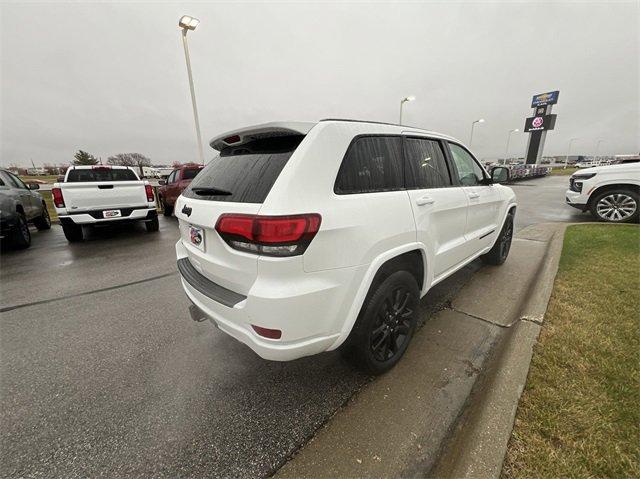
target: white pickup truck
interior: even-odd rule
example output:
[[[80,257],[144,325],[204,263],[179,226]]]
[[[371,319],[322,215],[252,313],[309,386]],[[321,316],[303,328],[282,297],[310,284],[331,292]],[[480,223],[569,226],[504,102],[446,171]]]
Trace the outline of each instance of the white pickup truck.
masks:
[[[102,225],[115,222],[132,221],[145,221],[147,232],[158,231],[159,227],[154,192],[148,181],[140,180],[134,169],[123,166],[110,166],[96,165],[94,166],[74,166],[68,169],[63,182],[54,184],[52,190],[53,201],[66,238],[70,242],[82,241],[83,237],[83,226]]]

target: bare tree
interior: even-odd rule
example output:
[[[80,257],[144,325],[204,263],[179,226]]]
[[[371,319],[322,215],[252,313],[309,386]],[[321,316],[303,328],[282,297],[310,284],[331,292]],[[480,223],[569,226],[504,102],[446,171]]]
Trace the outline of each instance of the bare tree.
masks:
[[[151,160],[147,157],[139,153],[120,153],[107,158],[107,163],[111,165],[116,165],[134,167],[134,166],[138,167],[141,178],[143,175],[144,177],[143,166],[151,166]]]

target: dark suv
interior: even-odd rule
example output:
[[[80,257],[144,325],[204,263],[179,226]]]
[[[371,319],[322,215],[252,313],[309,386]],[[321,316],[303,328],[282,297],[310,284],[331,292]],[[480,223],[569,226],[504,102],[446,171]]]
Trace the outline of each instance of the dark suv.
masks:
[[[15,248],[28,248],[31,243],[31,235],[29,230],[28,223],[32,223],[40,230],[50,229],[51,222],[46,205],[41,195],[33,190],[39,189],[39,185],[35,183],[26,184],[16,176],[7,170],[0,168],[0,239],[7,239]]]

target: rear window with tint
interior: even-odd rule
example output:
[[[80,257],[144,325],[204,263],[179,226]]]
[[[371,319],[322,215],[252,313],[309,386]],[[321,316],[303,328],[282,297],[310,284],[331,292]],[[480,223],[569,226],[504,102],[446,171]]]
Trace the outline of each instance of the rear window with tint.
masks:
[[[183,170],[182,179],[185,180],[192,179],[196,177],[201,170],[201,168],[193,168],[191,169],[187,169]]]
[[[218,201],[249,203],[262,203],[265,199],[282,170],[293,153],[304,137],[303,135],[292,136],[263,139],[235,147],[229,147],[222,150],[197,176],[183,193],[184,197]],[[193,191],[194,188],[214,188],[231,193],[223,195],[198,194]]]
[[[403,188],[403,171],[402,138],[398,137],[373,136],[356,138],[349,147],[339,170],[334,188],[336,194],[351,194],[377,192],[398,190]]]
[[[136,181],[139,179],[132,170],[128,169],[70,169],[66,182],[98,182],[121,181]]]

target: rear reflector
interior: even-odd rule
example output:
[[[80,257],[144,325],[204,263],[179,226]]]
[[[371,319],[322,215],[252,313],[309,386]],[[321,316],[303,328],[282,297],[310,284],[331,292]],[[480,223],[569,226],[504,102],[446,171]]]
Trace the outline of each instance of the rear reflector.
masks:
[[[281,330],[271,329],[266,328],[253,325],[251,325],[255,332],[259,335],[266,338],[273,339],[280,339],[282,335],[282,334]]]
[[[145,189],[148,203],[149,202],[154,202],[155,200],[154,196],[153,187],[150,185],[145,185]]]
[[[51,190],[54,203],[55,207],[61,208],[65,207],[64,199],[60,188],[52,188],[52,190]]]
[[[313,213],[307,214],[284,216],[266,216],[239,214],[222,214],[216,223],[216,230],[220,235],[232,248],[257,254],[273,256],[291,256],[303,254],[317,233],[321,223],[321,215]]]
[[[230,144],[236,143],[240,141],[240,139],[241,139],[239,135],[235,135],[228,137],[223,140],[225,143]]]

